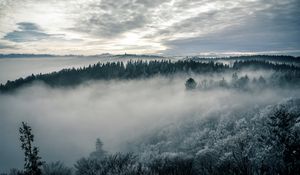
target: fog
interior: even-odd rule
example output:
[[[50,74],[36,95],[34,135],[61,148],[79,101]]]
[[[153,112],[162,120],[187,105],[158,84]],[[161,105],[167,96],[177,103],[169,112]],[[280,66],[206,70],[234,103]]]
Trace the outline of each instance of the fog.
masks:
[[[65,68],[73,68],[85,67],[91,64],[94,64],[98,62],[106,62],[119,61],[126,62],[130,60],[149,60],[158,59],[155,57],[152,58],[151,56],[145,58],[141,56],[142,57],[133,57],[127,56],[129,57],[102,55],[96,56],[73,56],[51,57],[37,57],[31,58],[33,57],[15,58],[0,58],[0,84],[5,84],[9,80],[14,80],[21,77],[24,78],[32,74],[49,73],[54,71],[58,71]],[[175,58],[165,58],[167,59],[178,60]]]
[[[0,84],[6,83],[7,80],[14,80],[21,77],[25,77],[32,74],[46,73],[56,71],[58,71],[64,68],[78,67],[87,66],[87,65],[96,63],[96,62],[102,60],[98,57],[44,57],[40,58],[36,57],[37,58],[1,58],[0,61]]]
[[[158,77],[142,80],[114,81],[92,81],[73,88],[52,88],[40,83],[36,83],[29,87],[23,88],[14,93],[0,96],[0,148],[0,171],[5,171],[14,167],[21,168],[23,164],[23,153],[20,149],[18,129],[22,121],[26,121],[32,126],[35,137],[35,144],[39,147],[42,159],[47,162],[60,160],[71,166],[80,158],[88,155],[94,148],[94,141],[99,137],[104,143],[104,149],[110,152],[123,151],[125,147],[130,147],[129,143],[134,140],[161,127],[193,117],[201,118],[213,113],[225,114],[236,109],[240,110],[252,107],[273,104],[287,98],[300,96],[299,91],[287,89],[268,89],[251,92],[247,92],[230,89],[222,89],[186,91],[184,84],[188,76],[184,75],[170,78]],[[192,76],[197,80],[202,80],[204,76]]]

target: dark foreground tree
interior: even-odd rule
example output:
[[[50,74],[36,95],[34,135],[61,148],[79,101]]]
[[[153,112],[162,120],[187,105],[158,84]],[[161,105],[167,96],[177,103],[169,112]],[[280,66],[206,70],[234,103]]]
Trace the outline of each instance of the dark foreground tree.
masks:
[[[195,89],[197,85],[197,84],[193,78],[190,78],[186,81],[185,86],[187,90]]]
[[[22,126],[19,128],[21,145],[22,150],[24,150],[25,157],[24,170],[24,174],[27,175],[41,175],[41,167],[43,164],[41,160],[41,157],[38,156],[38,152],[39,152],[37,147],[33,146],[34,136],[31,131],[32,130],[31,127],[24,122],[22,122]]]

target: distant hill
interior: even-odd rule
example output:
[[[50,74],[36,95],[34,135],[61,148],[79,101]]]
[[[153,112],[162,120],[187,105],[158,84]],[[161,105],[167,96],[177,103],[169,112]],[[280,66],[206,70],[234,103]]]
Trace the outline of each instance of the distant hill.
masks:
[[[0,54],[0,59],[3,58],[28,58],[45,57],[107,57],[124,58],[149,58],[154,58],[158,59],[161,58],[165,58],[164,56],[154,55],[135,54],[127,54],[115,55],[107,53],[103,53],[105,54],[87,55],[61,55],[43,54]]]
[[[0,59],[3,58],[28,58],[43,57],[57,57],[56,55],[44,54],[0,54]]]
[[[114,57],[130,58],[165,58],[164,56],[156,55],[152,55],[138,54],[128,54],[124,53],[126,54],[116,55],[111,55]]]

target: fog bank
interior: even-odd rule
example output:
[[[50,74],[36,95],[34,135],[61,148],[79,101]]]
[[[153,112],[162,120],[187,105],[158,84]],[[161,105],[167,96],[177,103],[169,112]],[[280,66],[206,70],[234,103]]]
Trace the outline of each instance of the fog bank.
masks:
[[[187,76],[180,76],[172,78],[157,77],[145,80],[115,81],[105,81],[89,82],[75,88],[60,88],[54,89],[39,83],[19,90],[15,94],[5,95],[0,95],[0,135],[1,139],[0,148],[0,171],[15,167],[23,167],[23,152],[21,152],[18,131],[21,121],[26,121],[32,126],[36,145],[40,148],[41,156],[45,162],[60,160],[71,166],[77,160],[93,151],[96,138],[101,138],[104,143],[104,149],[110,152],[121,151],[128,142],[165,125],[192,117],[204,117],[211,113],[224,114],[229,111],[247,109],[276,103],[286,98],[293,97],[300,97],[299,90],[268,89],[252,92],[244,92],[232,89],[223,89],[186,91],[184,85]],[[199,76],[195,80],[203,78]]]

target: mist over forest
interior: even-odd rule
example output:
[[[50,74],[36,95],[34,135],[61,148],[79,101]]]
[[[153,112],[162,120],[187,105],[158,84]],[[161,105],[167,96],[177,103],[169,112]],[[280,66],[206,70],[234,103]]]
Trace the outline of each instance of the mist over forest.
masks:
[[[38,167],[41,174],[81,174],[85,175],[128,174],[178,175],[199,174],[297,174],[300,170],[300,123],[300,77],[299,58],[279,56],[251,56],[213,59],[193,57],[185,57],[172,59],[131,55],[125,55],[124,59],[119,55],[117,60],[95,62],[90,65],[71,67],[53,72],[36,73],[10,80],[0,85],[0,172],[11,174],[25,174],[29,169],[23,169],[24,155],[21,146],[19,128],[31,127],[34,138],[34,145],[38,148],[42,163]]]
[[[300,0],[99,0],[0,0],[0,175],[300,175]]]

